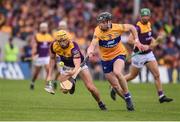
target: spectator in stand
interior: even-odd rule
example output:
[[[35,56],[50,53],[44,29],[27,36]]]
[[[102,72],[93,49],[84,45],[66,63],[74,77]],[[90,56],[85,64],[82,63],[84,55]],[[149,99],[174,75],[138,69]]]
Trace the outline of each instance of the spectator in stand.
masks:
[[[12,62],[13,63],[18,61],[18,57],[19,51],[18,47],[13,43],[13,37],[11,37],[10,36],[9,41],[5,46],[5,50],[4,53],[5,53],[4,57],[5,55],[4,60],[6,62]]]
[[[178,56],[179,56],[177,48],[174,46],[174,43],[171,39],[170,37],[167,42],[167,46],[164,51],[165,52],[165,56],[164,58],[166,67],[167,65],[168,71],[169,80],[172,84],[173,80],[173,76],[172,73],[173,75],[173,70],[177,68],[178,66]]]
[[[31,41],[31,40],[29,37],[28,42],[21,50],[21,57],[22,61],[23,61],[28,63],[30,70],[32,65],[32,60],[25,60],[32,57],[32,49],[31,44],[32,46]]]
[[[107,2],[103,2],[100,0],[87,1],[79,0],[29,0],[16,0],[13,2],[10,0],[2,0],[0,8],[0,28],[5,21],[10,25],[12,29],[13,35],[22,39],[25,40],[33,33],[36,33],[38,29],[39,23],[43,21],[47,21],[49,23],[51,31],[57,28],[60,21],[66,20],[68,26],[68,30],[73,33],[76,37],[82,38],[82,43],[84,38],[85,40],[90,34],[92,37],[94,28],[96,25],[96,19],[97,13],[100,13],[102,11],[110,11],[115,17],[112,22],[119,22],[120,19],[122,23],[134,23],[135,18],[133,18],[133,5],[135,0],[104,0]],[[160,1],[154,0],[141,0],[140,4],[140,8],[150,8],[152,11],[152,27],[154,35],[161,35],[158,33],[163,33],[166,37],[171,36],[175,37],[175,43],[178,47],[178,54],[180,51],[180,41],[178,41],[179,35],[180,29],[179,31],[180,21],[180,1],[174,0],[165,0],[167,1],[159,0]],[[164,60],[164,56],[162,54],[160,57],[156,56],[158,58]],[[166,48],[166,42],[161,46]],[[165,50],[162,48],[158,51],[162,52]],[[87,45],[86,40],[85,45]],[[86,48],[82,48],[83,50]]]
[[[5,22],[2,26],[0,31],[6,33],[10,35],[12,34],[12,28],[9,22],[7,21],[5,21]]]

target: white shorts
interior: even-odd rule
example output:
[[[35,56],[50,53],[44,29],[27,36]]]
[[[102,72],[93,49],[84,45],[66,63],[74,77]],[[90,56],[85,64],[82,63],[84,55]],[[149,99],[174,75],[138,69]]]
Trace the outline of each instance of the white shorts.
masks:
[[[146,54],[140,54],[133,57],[132,58],[132,65],[138,68],[142,68],[144,65],[146,63],[150,61],[156,61],[156,59],[152,51]]]
[[[49,56],[47,57],[39,57],[33,60],[33,64],[36,66],[43,66],[49,64],[50,57]]]
[[[66,72],[73,69],[75,67],[71,67],[65,66],[61,67],[58,65],[57,64],[58,70],[60,73],[61,74],[66,74]],[[89,66],[85,65],[81,68],[81,71],[85,69],[88,69],[88,67]]]

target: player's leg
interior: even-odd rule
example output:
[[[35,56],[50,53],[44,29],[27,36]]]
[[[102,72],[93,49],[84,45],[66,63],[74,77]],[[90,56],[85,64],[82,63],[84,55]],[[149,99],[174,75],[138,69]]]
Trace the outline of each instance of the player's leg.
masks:
[[[30,85],[30,89],[33,90],[34,88],[35,81],[37,78],[41,69],[41,66],[35,66],[34,69],[33,76],[32,74],[32,79]]]
[[[105,104],[101,101],[99,92],[93,82],[92,77],[88,69],[88,68],[84,69],[79,73],[79,74],[81,78],[84,82],[85,85],[89,92],[91,92],[92,95],[97,102],[101,110],[106,110],[106,108]]]
[[[157,62],[156,60],[152,60],[154,61],[150,61],[147,63],[146,64],[147,67],[153,75],[155,80],[155,84],[159,97],[159,102],[161,103],[165,102],[169,102],[173,101],[173,99],[166,97],[163,92],[162,85],[160,80],[160,76]]]
[[[57,89],[58,84],[57,86],[57,84],[58,78],[60,74],[57,72],[55,75],[55,80],[54,78],[53,85],[54,89]]]
[[[109,73],[105,73],[105,77],[109,82],[110,83],[112,88],[111,91],[110,95],[113,100],[116,100],[116,93],[122,98],[124,99],[124,96],[123,91],[119,83],[117,77],[113,74],[115,73],[111,72]]]
[[[56,89],[57,89],[57,86],[58,78],[60,74],[58,70],[58,66],[56,64],[54,68],[55,76],[55,77],[52,84],[53,84],[53,88]]]
[[[125,78],[127,82],[135,78],[138,74],[140,70],[140,68],[138,68],[133,65],[131,65],[130,70],[130,71],[126,76],[125,74]],[[110,95],[113,100],[115,100],[116,92],[116,91],[113,87],[110,92]]]
[[[140,71],[140,70],[141,69],[136,67],[132,65],[131,64],[129,73],[125,75],[125,78],[127,82],[133,79],[137,76]]]
[[[124,61],[120,59],[118,59],[114,62],[113,67],[113,72],[114,74],[117,78],[121,87],[122,87],[123,91],[124,94],[128,93],[129,89],[128,91],[128,87],[126,81],[126,80],[122,72],[122,71],[124,67]]]
[[[125,101],[126,101],[127,109],[131,111],[135,109],[134,108],[132,101],[131,96],[128,89],[127,82],[124,76],[123,77],[123,73],[122,73],[125,63],[123,59],[121,59],[121,57],[117,59],[116,59],[114,63],[113,64],[113,72],[117,78],[121,87],[123,90]]]
[[[54,87],[53,87],[53,81],[47,81],[45,82],[45,88],[44,89],[48,92],[52,94],[55,94]],[[45,65],[45,71],[46,71],[46,74],[48,74],[49,65],[47,64]],[[47,76],[47,75],[46,76]],[[47,79],[47,78],[46,78]]]
[[[45,66],[46,77],[48,73],[49,66],[47,63]],[[47,85],[48,84],[47,80],[45,84]]]

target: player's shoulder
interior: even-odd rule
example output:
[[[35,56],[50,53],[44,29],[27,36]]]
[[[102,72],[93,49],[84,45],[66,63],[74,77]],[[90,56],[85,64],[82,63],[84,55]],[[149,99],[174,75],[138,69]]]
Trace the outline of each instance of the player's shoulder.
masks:
[[[73,48],[79,48],[79,46],[77,42],[73,41],[70,42],[70,47]]]
[[[53,36],[49,33],[46,33],[46,35],[49,41],[53,41],[54,40]]]
[[[137,21],[136,26],[142,26],[143,24],[139,21]],[[151,26],[151,22],[149,22],[148,21],[147,26]]]
[[[151,22],[148,22],[148,26],[151,26]]]
[[[135,25],[137,26],[141,26],[143,24],[139,21],[137,21]]]
[[[36,41],[40,41],[42,38],[42,34],[38,32],[34,34],[34,37]]]
[[[53,49],[58,47],[59,46],[57,41],[53,41],[50,43],[50,47]]]
[[[58,43],[58,42],[54,40],[55,41],[52,41],[50,45],[53,46],[53,45],[57,45]]]
[[[123,26],[123,24],[116,23],[112,23],[112,29],[115,30],[122,30]]]
[[[38,32],[34,34],[37,36],[53,36],[49,33],[45,33],[45,34]]]
[[[112,27],[116,27],[114,28],[121,26],[123,24],[116,23],[112,23]]]
[[[54,50],[58,48],[58,44],[57,41],[54,41],[50,43],[50,48],[51,52],[55,53]]]
[[[100,28],[98,27],[100,26],[96,26],[94,32],[94,33],[97,37],[101,32]]]
[[[34,34],[36,38],[37,37],[41,36],[41,34],[42,33],[38,32]]]

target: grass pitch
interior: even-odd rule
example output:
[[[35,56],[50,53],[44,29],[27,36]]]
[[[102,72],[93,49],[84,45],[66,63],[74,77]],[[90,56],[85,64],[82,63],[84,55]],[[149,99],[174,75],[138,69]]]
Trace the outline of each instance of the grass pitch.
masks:
[[[101,97],[105,103],[109,111],[103,111],[99,110],[97,104],[90,94],[86,89],[84,85],[81,81],[78,81],[76,85],[76,90],[74,95],[64,94],[57,90],[55,95],[51,95],[44,91],[44,84],[41,80],[36,82],[34,91],[29,90],[29,81],[4,80],[2,78],[0,81],[0,120],[24,120],[37,120],[48,121],[63,120],[67,121],[71,120],[80,121],[80,120],[89,121],[93,120],[96,121],[119,121],[126,120],[130,121],[137,120],[180,120],[180,84],[173,84],[163,85],[166,95],[175,99],[172,103],[166,103],[160,104],[158,101],[157,93],[156,93],[154,84],[129,84],[129,88],[131,92],[135,106],[136,111],[132,112],[128,112],[125,107],[126,107],[124,101],[120,97],[115,101],[111,100],[109,93],[109,86],[108,82],[100,82],[96,81],[95,83],[101,94]]]

